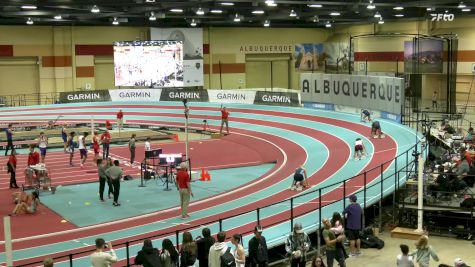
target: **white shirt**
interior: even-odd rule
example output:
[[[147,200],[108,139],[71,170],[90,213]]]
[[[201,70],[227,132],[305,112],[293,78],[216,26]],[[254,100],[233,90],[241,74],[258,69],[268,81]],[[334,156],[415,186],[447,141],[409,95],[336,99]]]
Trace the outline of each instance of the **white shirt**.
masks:
[[[362,145],[363,143],[363,141],[361,140],[357,140],[359,141],[355,141],[355,145]]]
[[[40,136],[39,139],[39,145],[37,145],[41,148],[47,148],[48,140],[47,136],[43,135],[44,136]]]
[[[78,141],[78,148],[81,149],[85,149],[84,140],[84,136],[80,135],[82,136],[79,136]]]
[[[400,267],[414,267],[413,258],[412,256],[408,256],[398,255],[397,258],[397,266]]]
[[[145,151],[151,151],[151,145],[149,141],[146,141],[145,144]]]
[[[114,263],[118,261],[117,255],[113,249],[110,249],[110,252],[96,252],[92,253],[90,257],[91,259],[91,263],[93,267],[110,267],[112,263]]]

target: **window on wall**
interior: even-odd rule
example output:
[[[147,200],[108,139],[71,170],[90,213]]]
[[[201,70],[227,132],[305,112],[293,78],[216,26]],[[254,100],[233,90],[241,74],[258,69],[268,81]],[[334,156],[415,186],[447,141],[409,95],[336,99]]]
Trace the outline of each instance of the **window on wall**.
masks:
[[[246,57],[246,88],[262,88],[266,89],[281,88],[290,89],[289,78],[290,58],[290,54],[248,54]]]
[[[97,90],[115,88],[114,79],[114,64],[113,57],[112,56],[108,57],[95,57],[94,62],[94,67],[95,87]]]

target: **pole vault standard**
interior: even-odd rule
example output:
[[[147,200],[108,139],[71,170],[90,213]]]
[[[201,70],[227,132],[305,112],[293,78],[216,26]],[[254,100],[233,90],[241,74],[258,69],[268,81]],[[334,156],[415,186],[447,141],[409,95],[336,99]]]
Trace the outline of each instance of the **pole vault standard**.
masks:
[[[183,99],[184,110],[185,120],[185,144],[186,156],[186,160],[190,159],[189,158],[189,146],[188,129],[188,124],[189,110],[188,103],[187,99]]]

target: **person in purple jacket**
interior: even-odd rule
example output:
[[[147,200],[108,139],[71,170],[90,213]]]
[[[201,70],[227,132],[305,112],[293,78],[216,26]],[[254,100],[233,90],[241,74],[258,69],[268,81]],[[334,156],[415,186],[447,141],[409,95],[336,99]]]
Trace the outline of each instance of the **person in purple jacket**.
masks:
[[[349,197],[350,203],[343,212],[345,216],[346,220],[346,235],[350,242],[350,257],[357,256],[361,254],[360,249],[361,242],[360,237],[360,232],[362,229],[362,210],[361,206],[356,202],[358,198],[354,194]]]

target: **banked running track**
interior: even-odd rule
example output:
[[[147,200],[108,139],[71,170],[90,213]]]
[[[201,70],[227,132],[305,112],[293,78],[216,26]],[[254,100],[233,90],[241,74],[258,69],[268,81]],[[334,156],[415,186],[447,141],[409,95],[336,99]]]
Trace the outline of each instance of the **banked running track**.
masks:
[[[290,107],[228,104],[231,133],[249,140],[249,145],[270,144],[280,151],[275,167],[263,176],[238,188],[190,203],[191,220],[185,221],[179,220],[179,208],[175,207],[149,214],[103,224],[24,238],[14,239],[14,255],[15,265],[39,260],[47,256],[57,256],[90,248],[96,237],[100,236],[115,243],[177,230],[196,225],[196,229],[191,231],[194,236],[201,235],[201,225],[206,225],[214,233],[218,232],[219,224],[210,222],[262,207],[330,185],[379,166],[384,162],[391,161],[382,167],[384,177],[394,175],[395,157],[413,146],[415,142],[414,131],[397,123],[381,120],[383,130],[388,136],[384,139],[369,139],[370,125],[359,122],[359,114],[349,114]],[[92,114],[95,121],[114,120],[118,109],[123,108],[128,123],[140,123],[150,125],[184,126],[183,106],[181,102],[136,103],[130,104],[106,102],[102,103],[89,103],[0,109],[0,120],[16,122],[45,122],[63,114],[62,121],[89,121]],[[317,209],[320,200],[324,207],[321,212],[323,218],[343,209],[343,191],[341,184],[322,190],[321,201],[317,192],[294,199],[294,219],[302,223],[307,231],[316,229],[319,216]],[[290,229],[290,201],[260,209],[260,223],[265,226],[275,224],[266,228],[264,233],[270,246],[281,244]],[[218,129],[220,122],[219,106],[211,103],[190,103],[190,127],[200,128],[205,118],[213,129]],[[229,234],[251,232],[256,223],[256,212],[251,212],[223,221],[223,227]],[[294,169],[301,165],[306,166],[312,188],[304,192],[289,191]],[[370,155],[366,160],[354,161],[352,157],[353,142],[358,137],[362,137]],[[363,175],[359,175],[346,183],[346,196],[356,192],[361,204],[362,200]],[[379,198],[381,186],[373,186],[367,190],[366,205],[374,204]],[[376,184],[381,178],[381,169],[377,168],[366,176],[366,184]],[[87,253],[75,257],[73,266],[90,266]],[[394,190],[394,179],[388,179],[383,184],[384,195],[389,194]],[[130,255],[134,256],[143,244],[137,243],[130,246]],[[126,255],[125,248],[117,248],[118,256],[123,260]],[[65,257],[63,262],[57,262],[54,266],[69,266],[69,261]],[[405,166],[406,158],[400,156],[396,166]],[[5,262],[5,253],[0,253],[0,262]],[[245,247],[251,235],[244,236]],[[161,238],[154,241],[156,247],[161,244]],[[399,175],[400,183],[405,182],[405,176]],[[175,241],[175,234],[167,237]],[[124,260],[116,266],[125,265]],[[285,219],[283,223],[273,224]]]

